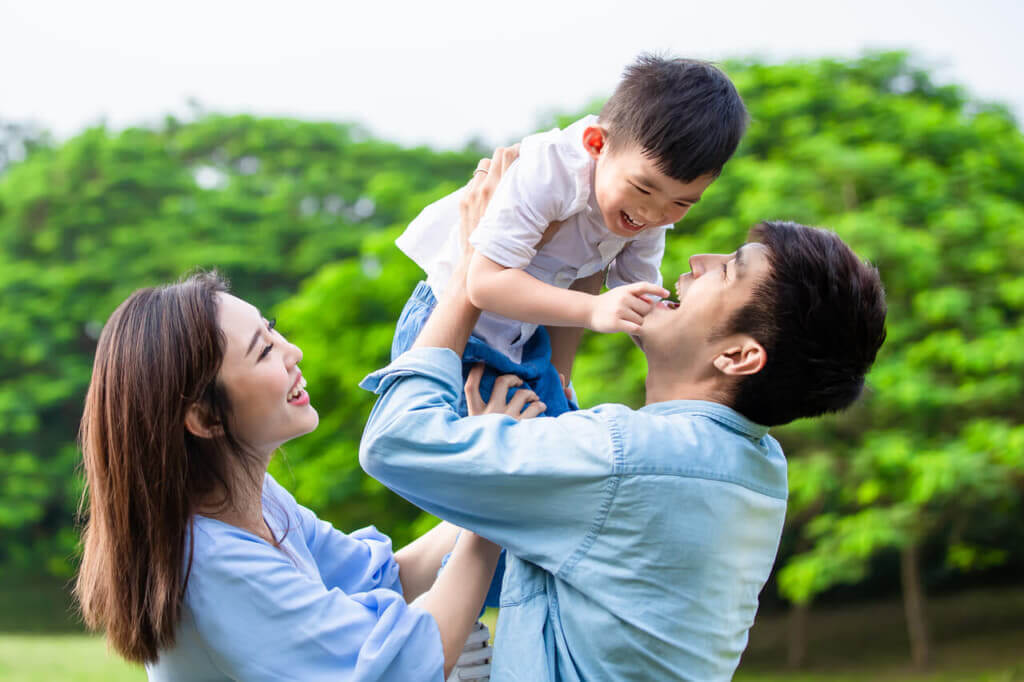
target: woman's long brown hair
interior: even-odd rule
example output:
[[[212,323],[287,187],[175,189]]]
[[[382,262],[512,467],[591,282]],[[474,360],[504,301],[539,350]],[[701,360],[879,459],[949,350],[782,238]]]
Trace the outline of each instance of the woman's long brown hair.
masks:
[[[136,291],[114,311],[100,336],[80,430],[86,485],[81,504],[85,519],[83,535],[84,552],[75,590],[87,626],[105,631],[109,642],[123,657],[136,662],[155,662],[159,650],[173,645],[191,563],[191,550],[186,547],[192,517],[201,501],[220,491],[230,503],[229,460],[246,455],[230,431],[228,398],[216,380],[226,344],[218,324],[217,297],[227,286],[215,273],[201,273],[174,285]],[[197,403],[211,423],[221,425],[225,436],[215,439],[198,439],[185,429],[186,410]]]

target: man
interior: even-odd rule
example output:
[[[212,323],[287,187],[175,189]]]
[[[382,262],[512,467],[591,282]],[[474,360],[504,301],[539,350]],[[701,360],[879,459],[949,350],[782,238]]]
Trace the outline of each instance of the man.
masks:
[[[467,298],[462,267],[411,351],[363,382],[380,396],[364,432],[360,458],[366,471],[424,510],[488,538],[508,549],[492,674],[493,681],[729,679],[737,666],[756,612],[758,595],[770,573],[782,529],[787,495],[786,462],[778,443],[766,433],[769,426],[845,408],[855,400],[884,337],[885,301],[877,271],[859,260],[833,233],[788,223],[764,223],[752,230],[752,240],[731,254],[693,256],[690,271],[675,283],[680,305],[643,302],[644,321],[636,338],[648,361],[647,404],[638,411],[614,404],[552,417],[519,421],[498,414],[460,419],[455,409],[462,388],[459,356],[479,314]],[[464,225],[474,226],[511,155],[500,150],[492,162],[481,162],[463,207]]]

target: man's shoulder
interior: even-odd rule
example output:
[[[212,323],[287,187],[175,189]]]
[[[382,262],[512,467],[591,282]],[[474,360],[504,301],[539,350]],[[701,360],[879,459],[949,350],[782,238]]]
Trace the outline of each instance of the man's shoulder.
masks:
[[[621,451],[619,468],[622,473],[634,475],[671,475],[696,478],[706,478],[736,483],[774,497],[785,498],[787,493],[786,461],[780,445],[763,427],[751,422],[724,405],[702,401],[668,401],[634,410],[623,405],[602,405],[592,410],[607,421],[617,440]]]

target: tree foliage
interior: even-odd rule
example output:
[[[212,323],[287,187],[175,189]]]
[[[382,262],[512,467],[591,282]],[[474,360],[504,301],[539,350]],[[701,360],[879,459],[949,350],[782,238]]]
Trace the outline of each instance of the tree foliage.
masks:
[[[75,439],[96,340],[103,323],[115,306],[137,287],[171,282],[195,267],[218,268],[232,279],[236,292],[267,308],[296,291],[300,282],[326,264],[357,260],[364,239],[409,211],[403,205],[446,178],[461,178],[477,153],[439,153],[426,149],[407,149],[371,139],[355,126],[248,117],[209,116],[188,125],[169,118],[159,130],[91,128],[56,148],[39,148],[0,176],[0,560],[0,564],[45,565],[50,572],[67,574],[76,543],[72,522],[80,491]]]

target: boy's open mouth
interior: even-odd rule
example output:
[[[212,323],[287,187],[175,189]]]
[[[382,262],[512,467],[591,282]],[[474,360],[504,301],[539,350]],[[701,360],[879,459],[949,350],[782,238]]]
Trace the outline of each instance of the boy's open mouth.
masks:
[[[638,231],[646,227],[646,223],[636,222],[630,215],[624,211],[619,212],[625,227],[630,230]]]

